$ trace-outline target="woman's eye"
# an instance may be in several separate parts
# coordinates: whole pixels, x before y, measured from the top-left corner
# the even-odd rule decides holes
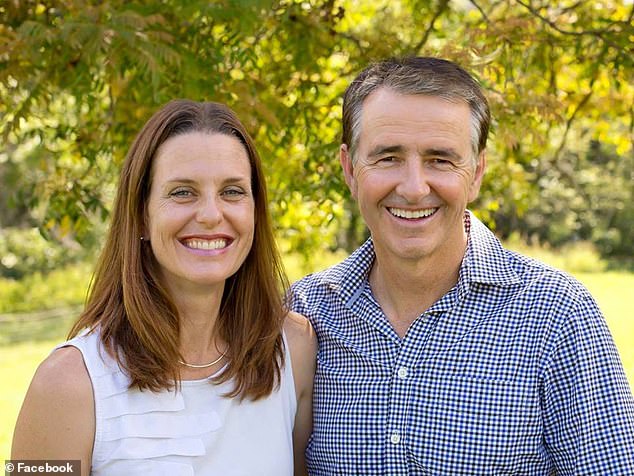
[[[239,197],[245,195],[245,191],[244,190],[240,188],[236,188],[232,187],[233,188],[228,188],[223,191],[223,195],[227,196],[228,197]]]
[[[169,193],[170,197],[179,198],[187,198],[193,195],[191,191],[192,190],[184,189],[177,189]]]

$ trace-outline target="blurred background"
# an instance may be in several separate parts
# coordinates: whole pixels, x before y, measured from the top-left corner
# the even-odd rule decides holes
[[[4,383],[0,398],[0,457],[8,458],[14,422],[27,386],[39,362],[62,340],[82,306],[108,221],[117,171],[136,132],[158,107],[174,97],[225,102],[233,108],[254,137],[264,161],[278,240],[291,280],[339,261],[368,236],[344,185],[338,162],[341,96],[349,81],[374,59],[407,54],[440,56],[457,62],[478,76],[490,100],[494,122],[488,148],[488,170],[480,198],[471,208],[509,246],[572,273],[590,289],[605,314],[634,389],[634,186],[634,8],[631,0],[564,1],[538,0],[224,0],[220,1],[34,0],[0,0],[0,375]]]

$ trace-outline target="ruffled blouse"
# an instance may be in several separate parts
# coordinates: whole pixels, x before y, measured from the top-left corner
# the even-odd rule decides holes
[[[292,431],[296,410],[296,399],[289,351],[285,351],[285,363],[282,373],[281,385],[265,398],[255,401],[222,397],[234,387],[232,381],[217,385],[210,382],[211,377],[201,380],[183,381],[180,390],[154,392],[129,388],[129,379],[102,346],[98,332],[82,334],[57,347],[73,346],[80,350],[92,383],[95,405],[95,434],[91,471],[92,475],[119,475],[144,474],[177,476],[206,475],[239,476],[274,476],[293,475]]]

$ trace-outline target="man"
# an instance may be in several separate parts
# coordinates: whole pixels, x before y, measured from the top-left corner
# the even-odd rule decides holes
[[[347,183],[372,236],[343,263],[303,279],[293,285],[293,307],[310,318],[320,340],[314,399],[314,431],[306,454],[311,475],[634,475],[634,401],[613,341],[601,314],[590,294],[574,279],[547,266],[504,249],[491,232],[466,208],[477,197],[486,165],[485,150],[490,119],[488,104],[477,82],[456,64],[433,57],[383,61],[366,69],[348,86],[343,103],[343,141],[339,156]]]

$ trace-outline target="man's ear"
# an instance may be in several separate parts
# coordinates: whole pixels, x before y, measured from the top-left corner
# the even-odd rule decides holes
[[[474,175],[471,182],[469,191],[468,200],[470,202],[474,201],[478,196],[479,192],[486,169],[486,155],[484,150],[478,156],[475,170]]]
[[[357,189],[356,182],[353,171],[353,167],[352,158],[350,153],[346,144],[342,144],[340,147],[340,161],[344,175],[344,177],[352,196],[356,200],[357,198]]]

